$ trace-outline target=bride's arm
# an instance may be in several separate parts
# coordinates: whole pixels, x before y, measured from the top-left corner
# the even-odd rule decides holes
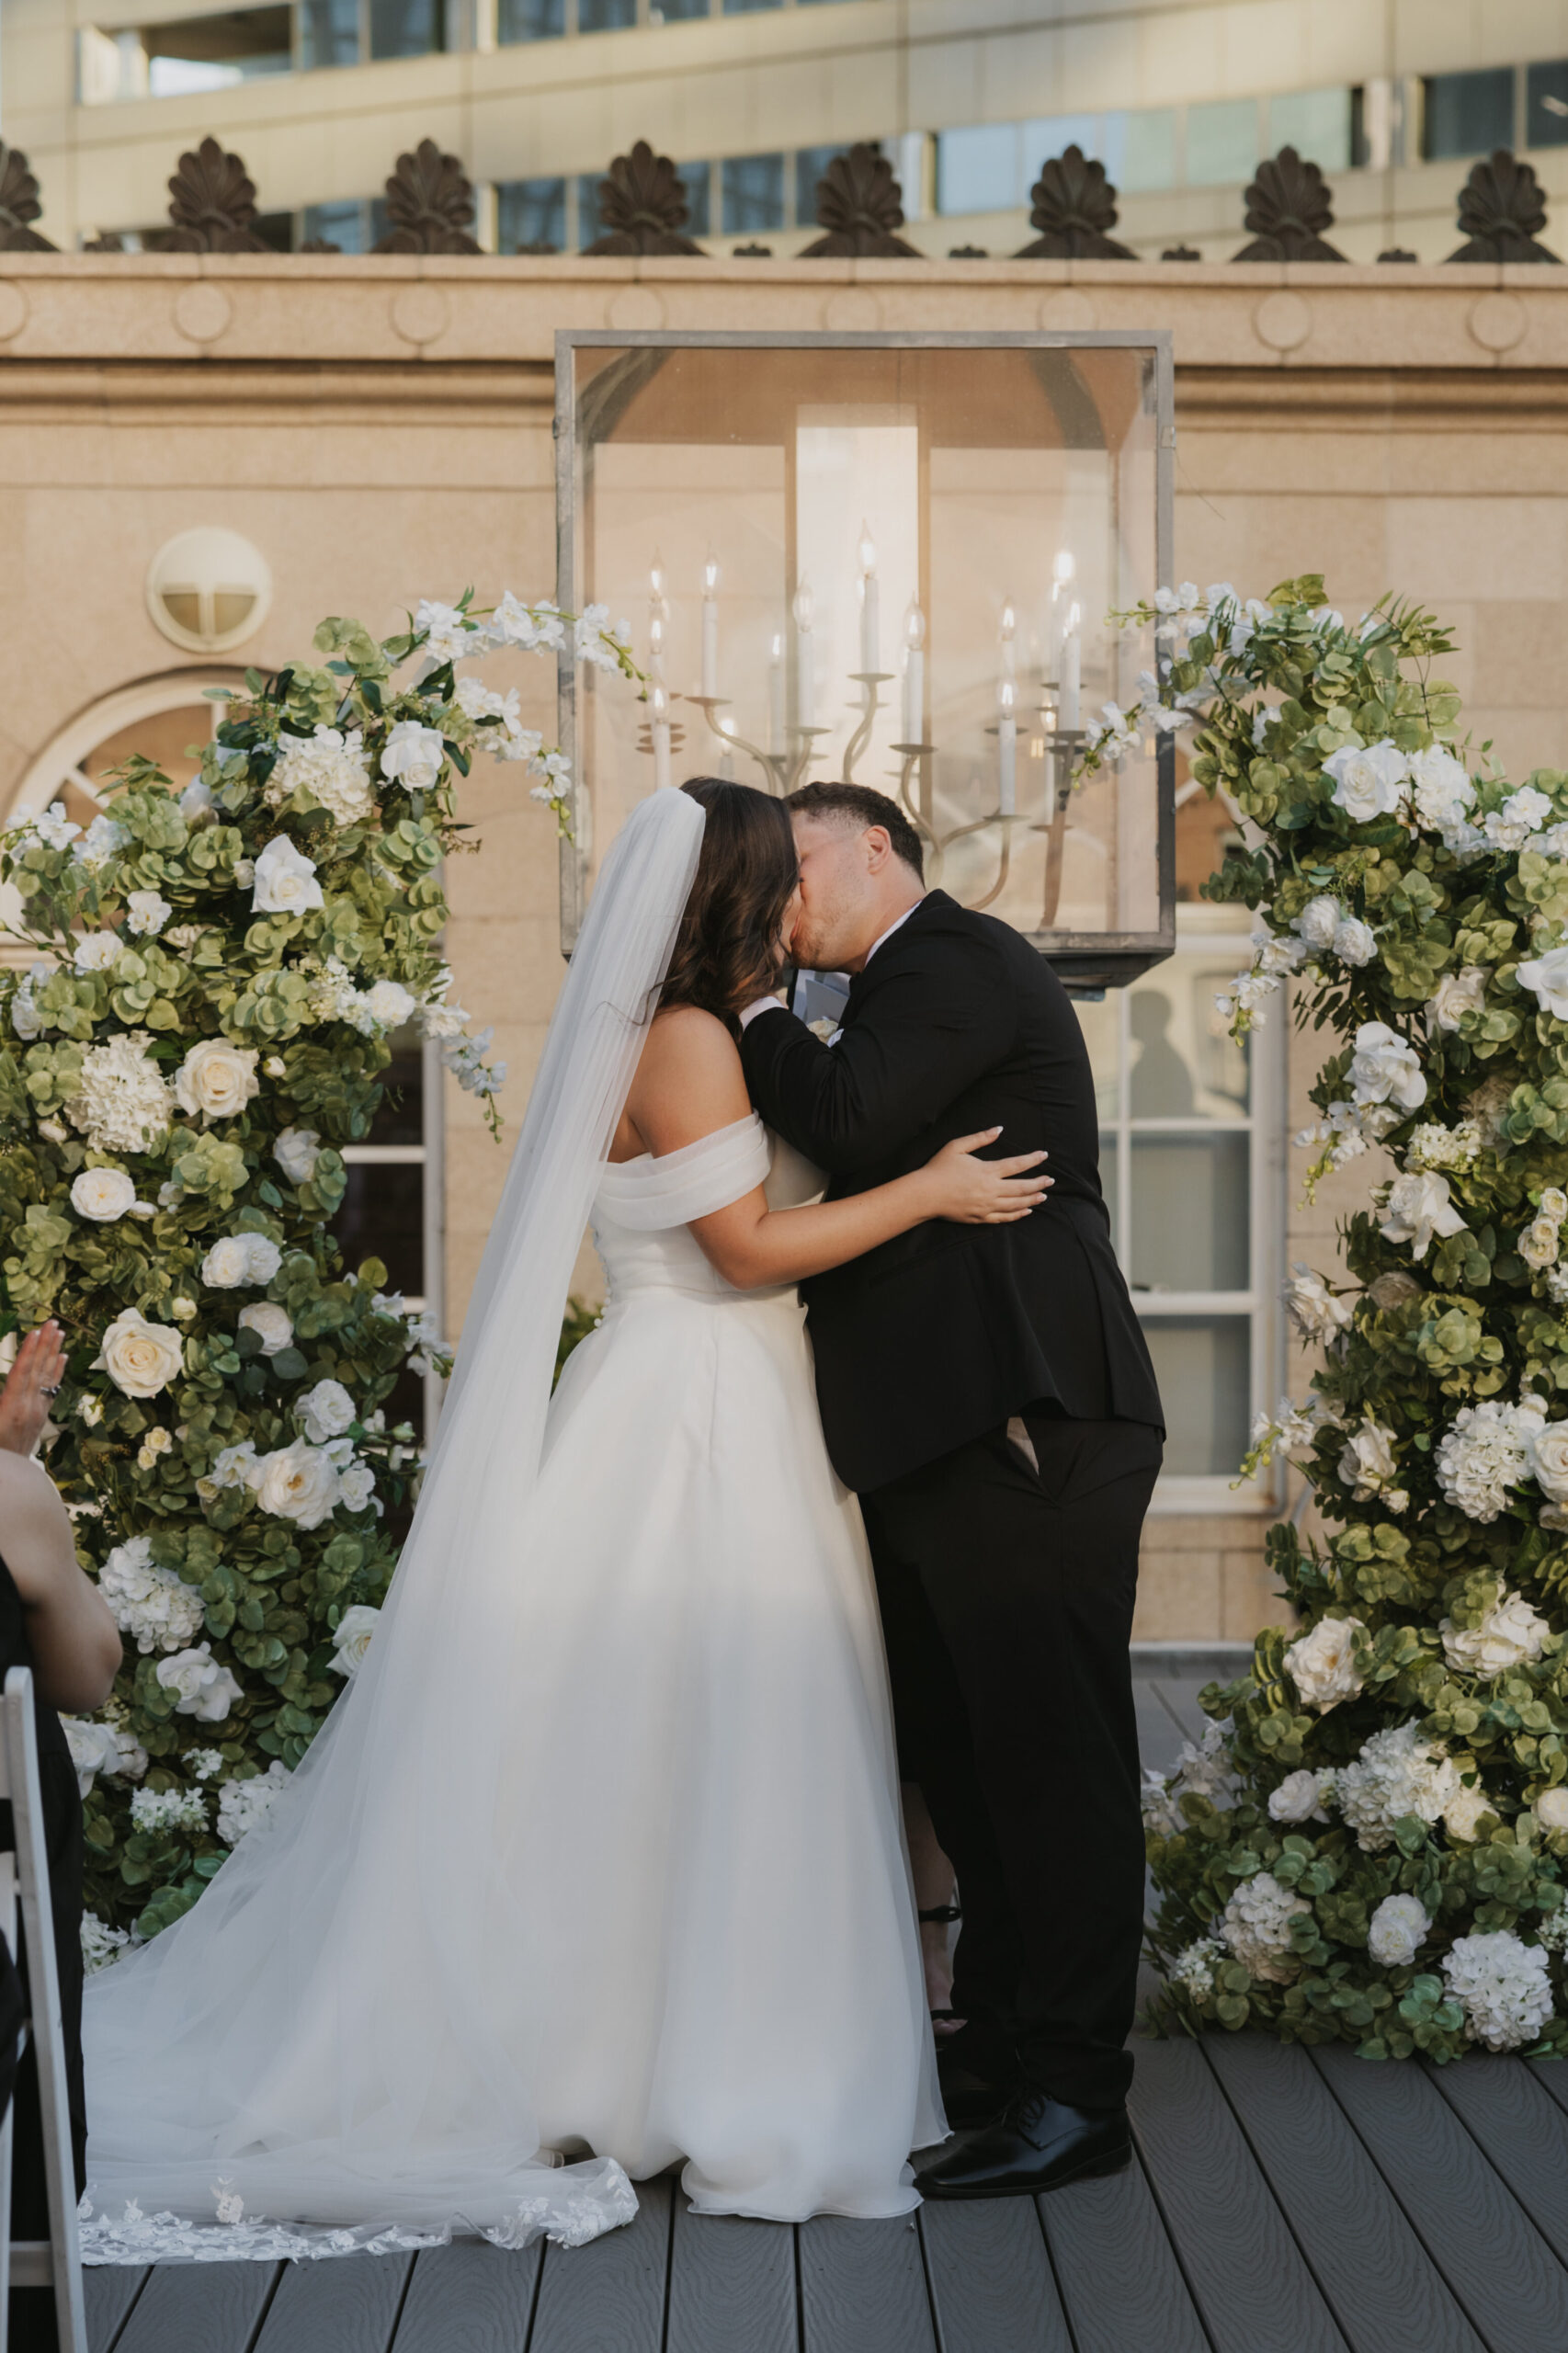
[[[924,1169],[841,1201],[770,1211],[762,1187],[690,1225],[700,1245],[725,1280],[743,1290],[785,1283],[828,1270],[933,1218],[994,1223],[1017,1221],[1045,1198],[1051,1181],[1036,1173],[1043,1153],[985,1162],[974,1156],[999,1131],[950,1142]],[[663,1156],[746,1118],[751,1110],[737,1050],[721,1021],[697,1008],[681,1007],[656,1017],[626,1108],[639,1138],[656,1156]]]

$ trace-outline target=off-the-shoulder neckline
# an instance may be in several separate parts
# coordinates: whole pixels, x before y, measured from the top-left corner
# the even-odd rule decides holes
[[[762,1126],[760,1116],[755,1109],[740,1120],[712,1131],[666,1154],[657,1155],[645,1152],[621,1162],[607,1161],[604,1171],[607,1176],[647,1165],[661,1169],[677,1167],[682,1162],[721,1139],[736,1135],[742,1131]]]

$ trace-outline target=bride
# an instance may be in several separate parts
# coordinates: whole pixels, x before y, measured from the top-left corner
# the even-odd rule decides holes
[[[90,2256],[262,2255],[420,2242],[462,2228],[516,2245],[540,2230],[575,2243],[631,2217],[634,2178],[679,2164],[694,2206],[708,2213],[892,2215],[915,2204],[906,2154],[944,2136],[896,1788],[881,1631],[858,1509],[828,1466],[794,1283],[929,1219],[1015,1219],[1045,1195],[1034,1161],[974,1158],[986,1135],[949,1146],[923,1171],[845,1202],[813,1204],[820,1180],[749,1109],[734,1041],[734,1011],[774,983],[792,915],[796,856],[783,804],[739,785],[703,779],[639,805],[607,858],[557,1010],[491,1238],[413,1528],[366,1662],[280,1799],[183,1919],[91,1983],[86,2000]],[[609,1283],[605,1316],[549,1397],[560,1314],[589,1216]]]

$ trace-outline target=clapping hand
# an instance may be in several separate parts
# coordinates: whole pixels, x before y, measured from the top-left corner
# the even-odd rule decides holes
[[[52,1400],[61,1386],[66,1361],[61,1344],[61,1325],[52,1318],[22,1337],[15,1360],[0,1392],[0,1447],[24,1456],[31,1456],[49,1415]]]

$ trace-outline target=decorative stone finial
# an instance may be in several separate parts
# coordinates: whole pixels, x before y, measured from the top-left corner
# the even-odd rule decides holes
[[[1071,144],[1061,156],[1046,162],[1031,192],[1031,225],[1040,233],[1018,252],[1017,258],[1134,259],[1132,253],[1108,234],[1118,220],[1115,188],[1108,182],[1102,164],[1086,159],[1078,145]]]
[[[196,150],[181,154],[177,170],[169,179],[171,229],[159,234],[156,244],[160,251],[238,253],[269,250],[251,226],[256,215],[256,188],[239,155],[226,152],[216,139],[208,136]]]
[[[375,254],[477,254],[481,249],[468,230],[474,218],[472,186],[458,158],[443,153],[433,140],[424,139],[415,152],[402,153],[384,188],[391,227],[371,249]]]
[[[801,257],[921,257],[917,249],[894,233],[903,223],[901,187],[888,160],[869,143],[858,142],[833,159],[816,186],[816,220],[825,233],[803,248]]]
[[[1539,232],[1546,226],[1547,211],[1534,168],[1504,149],[1474,165],[1459,199],[1458,226],[1468,241],[1447,258],[1451,262],[1555,262],[1559,258],[1538,241]]]
[[[1253,240],[1232,257],[1236,261],[1299,261],[1344,262],[1346,257],[1324,239],[1323,233],[1334,223],[1332,197],[1317,164],[1302,160],[1294,147],[1287,145],[1273,159],[1260,163],[1255,181],[1247,188],[1244,223]]]
[[[41,214],[38,180],[30,170],[26,153],[0,141],[0,251],[55,251],[53,244],[30,226]]]
[[[639,140],[629,153],[615,157],[598,188],[599,217],[605,225],[602,233],[582,250],[589,256],[619,257],[637,256],[700,256],[703,249],[681,231],[690,216],[688,196],[671,158],[655,154],[648,142]]]
[[[1182,244],[1166,249],[1163,249],[1159,257],[1164,261],[1187,262],[1198,262],[1203,258],[1199,249]]]
[[[971,244],[966,244],[958,247],[949,249],[948,257],[953,259],[974,259],[989,257],[987,249],[981,248]]]

